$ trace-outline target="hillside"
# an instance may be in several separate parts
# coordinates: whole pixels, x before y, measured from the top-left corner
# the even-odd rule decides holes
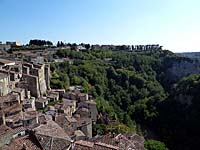
[[[200,56],[200,52],[184,52],[182,53],[176,53],[178,54],[186,57],[193,58],[198,58],[199,60]]]
[[[194,145],[194,141],[188,139],[188,134],[191,138],[195,138],[195,132],[199,134],[198,124],[199,116],[197,112],[199,109],[197,100],[198,96],[199,79],[196,75],[190,76],[191,74],[200,74],[200,65],[199,61],[184,57],[165,50],[158,50],[134,52],[116,51],[102,49],[82,51],[78,52],[73,50],[69,50],[59,50],[54,57],[59,59],[68,58],[63,63],[51,63],[51,69],[53,76],[51,82],[52,87],[57,88],[63,88],[68,89],[69,85],[82,85],[85,92],[89,92],[93,97],[97,99],[99,112],[113,120],[117,120],[121,123],[126,125],[123,130],[118,132],[122,132],[125,130],[136,130],[142,134],[147,138],[153,138],[164,142],[171,149],[189,149]],[[101,134],[109,131],[105,121],[100,119],[95,129],[96,133]],[[183,140],[188,140],[184,144]],[[188,86],[190,88],[184,88]]]

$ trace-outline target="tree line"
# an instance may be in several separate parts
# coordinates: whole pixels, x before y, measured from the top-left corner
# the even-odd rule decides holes
[[[51,46],[54,44],[52,42],[47,40],[46,42],[46,40],[42,40],[34,39],[35,40],[30,40],[29,43],[29,45],[44,46]]]

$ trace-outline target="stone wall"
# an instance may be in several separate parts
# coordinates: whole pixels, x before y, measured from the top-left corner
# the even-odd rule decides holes
[[[50,66],[51,65],[47,64],[45,66],[45,78],[47,89],[47,90],[51,90],[50,85]]]
[[[9,76],[5,76],[2,78],[0,78],[0,96],[3,96],[9,93],[9,87],[8,89],[9,80]],[[1,74],[0,73],[0,75],[1,75]]]
[[[43,95],[46,93],[47,89],[45,77],[45,69],[43,64],[40,70],[39,69],[39,74],[38,78],[39,82],[39,86],[40,94]]]
[[[92,138],[92,123],[90,123],[81,127],[81,131],[89,138]]]
[[[37,76],[35,76],[23,74],[24,81],[25,79],[27,83],[27,87],[30,92],[31,96],[33,96],[37,98],[40,97],[39,82],[37,81],[39,81]]]

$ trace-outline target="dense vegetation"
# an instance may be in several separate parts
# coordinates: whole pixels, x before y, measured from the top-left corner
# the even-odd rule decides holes
[[[113,128],[109,127],[108,120],[104,117],[95,127],[95,132],[101,134],[112,131],[117,132],[125,132],[133,130],[136,130],[142,134],[147,138],[153,138],[165,142],[170,149],[191,149],[195,142],[189,139],[194,138],[198,138],[200,119],[198,99],[199,95],[198,93],[200,86],[200,76],[196,75],[190,76],[178,81],[168,75],[166,71],[172,64],[172,63],[184,60],[191,61],[189,58],[178,56],[169,51],[159,51],[132,52],[103,50],[90,50],[77,52],[73,50],[66,50],[59,50],[54,57],[62,59],[66,57],[71,59],[72,64],[66,61],[62,63],[51,63],[51,69],[53,76],[51,82],[52,88],[63,88],[68,89],[69,85],[82,85],[84,91],[93,95],[93,97],[97,99],[97,104],[98,110],[103,116],[107,116],[111,120],[117,120],[118,122]],[[178,96],[182,94],[186,95],[194,95],[191,100],[191,106],[188,102],[182,103],[180,99],[185,97]],[[154,142],[150,141],[146,146],[151,147]],[[161,144],[156,143],[161,147],[166,147]],[[190,134],[190,138],[186,136]],[[185,139],[188,141],[184,143]]]

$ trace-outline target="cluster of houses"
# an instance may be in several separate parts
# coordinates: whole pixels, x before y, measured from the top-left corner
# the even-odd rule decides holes
[[[37,51],[37,53],[23,54],[23,56],[19,56],[19,53],[14,53],[15,57],[18,58],[26,56],[26,59],[20,59],[8,58],[10,59],[0,58],[0,149],[9,150],[68,150],[124,150],[140,150],[144,150],[144,139],[136,134],[133,133],[122,135],[109,134],[104,136],[93,137],[92,130],[92,126],[96,123],[98,116],[96,105],[96,103],[90,95],[81,92],[81,86],[71,87],[67,93],[64,89],[51,89],[50,84],[51,73],[49,64],[44,62],[45,56],[43,56],[44,52]],[[54,50],[49,50],[48,53],[53,54]]]
[[[153,44],[149,45],[93,45],[92,44],[91,49],[95,49],[93,50],[98,49],[112,50],[116,50],[131,51],[142,51],[157,50],[162,50],[162,46],[161,46],[158,44]]]
[[[143,51],[158,50],[162,50],[162,47],[164,46],[161,46],[158,44],[139,45],[101,45],[97,44],[95,45],[83,44],[84,43],[77,45],[69,44],[65,44],[61,47],[59,48],[72,49],[78,51],[93,50],[97,50],[101,49],[108,50],[114,50],[131,51]]]
[[[164,46],[161,46],[158,44],[139,45],[106,45],[98,45],[100,44],[93,45],[81,43],[82,44],[75,44],[77,43],[72,44],[68,43],[69,44],[64,43],[61,41],[62,44],[57,44],[57,47],[52,45],[51,48],[52,49],[63,49],[61,48],[67,49],[71,49],[79,51],[90,50],[100,49],[115,50],[133,51],[141,51],[158,50],[162,50],[162,47]],[[10,42],[2,43],[0,40],[0,50],[8,51],[9,49],[21,46],[20,42]]]
[[[1,40],[0,42],[0,49],[6,51],[7,51],[13,47],[16,47],[21,46],[21,43],[16,41],[14,42],[8,41],[5,43],[4,44]]]

